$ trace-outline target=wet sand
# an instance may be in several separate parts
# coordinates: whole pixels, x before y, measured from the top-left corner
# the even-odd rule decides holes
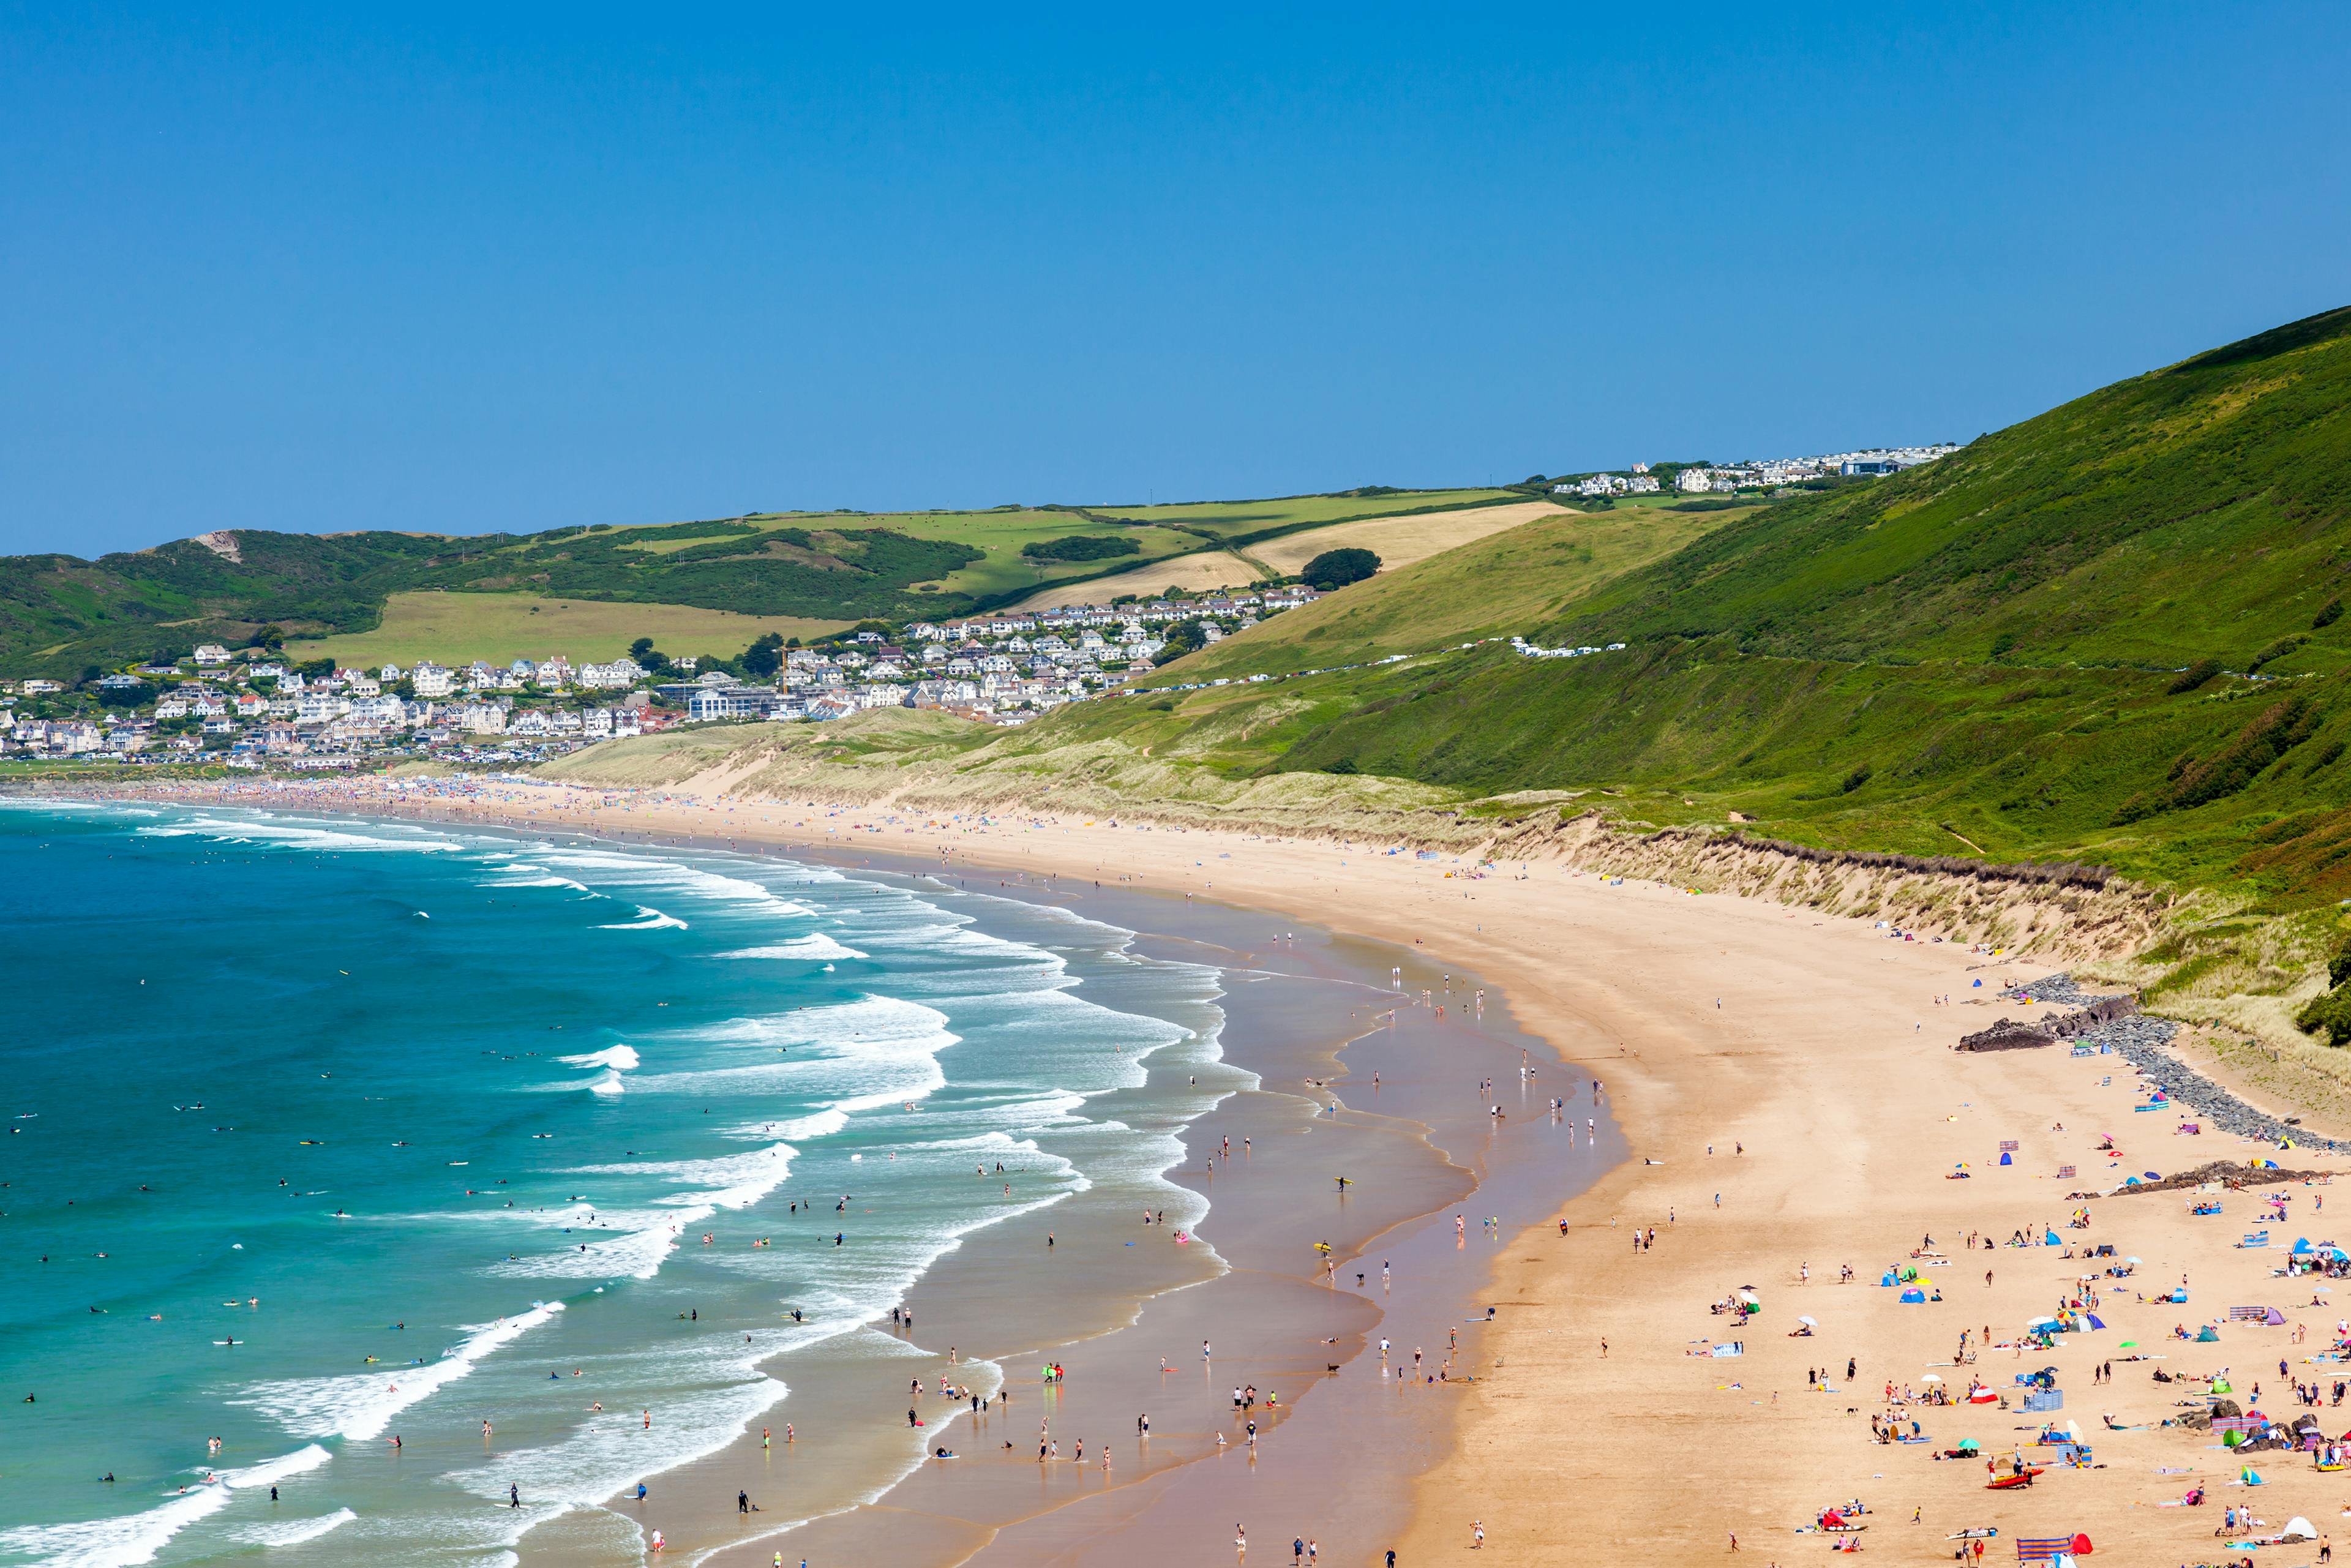
[[[1190,1563],[1232,1548],[1233,1526],[1363,1548],[1397,1538],[1408,1514],[1409,1481],[1447,1448],[1460,1398],[1477,1377],[1483,1282],[1510,1234],[1622,1156],[1584,1076],[1514,1027],[1498,989],[1456,969],[1405,950],[1296,925],[1254,912],[1130,890],[930,876],[916,861],[802,851],[796,857],[867,874],[906,874],[948,907],[971,895],[1048,903],[1138,933],[1138,953],[1226,970],[1224,1059],[1260,1078],[1193,1124],[1171,1179],[1210,1202],[1198,1233],[1229,1270],[1207,1278],[1201,1246],[1175,1247],[1166,1228],[1077,1200],[969,1237],[909,1292],[915,1331],[891,1334],[904,1354],[864,1366],[772,1364],[794,1393],[776,1415],[799,1426],[798,1439],[763,1453],[755,1434],[712,1458],[660,1479],[648,1503],[614,1502],[678,1550],[722,1565],[788,1562],[1013,1564],[1089,1561],[1111,1542],[1135,1565]],[[958,1457],[927,1460],[870,1502],[846,1495],[893,1452],[925,1454],[942,1445]],[[587,1545],[587,1524],[527,1539],[524,1563],[551,1563]],[[985,1415],[931,1393],[942,1370],[988,1398]],[[1151,1086],[1095,1098],[1089,1113],[1113,1120],[1150,1099]],[[919,1433],[905,1427],[907,1378],[924,1380]],[[1573,1127],[1542,1113],[1553,1094],[1580,1109]],[[1246,1415],[1231,1404],[1237,1384],[1259,1395]],[[735,1511],[739,1488],[763,1511],[747,1521]],[[1329,1242],[1337,1269],[1326,1281],[1316,1242]],[[1040,1422],[1059,1452],[1040,1463]],[[1413,1000],[1390,989],[1396,967]]]

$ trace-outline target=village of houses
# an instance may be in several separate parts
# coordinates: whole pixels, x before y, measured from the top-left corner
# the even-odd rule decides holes
[[[1938,444],[1888,448],[1726,465],[1636,463],[1628,470],[1571,476],[1550,486],[1552,494],[1593,500],[1660,493],[1668,486],[1684,495],[1767,493],[1823,478],[1882,476],[1928,463],[1960,449],[1953,444]]]
[[[1293,586],[1193,599],[1001,613],[946,623],[914,622],[893,635],[868,630],[782,651],[773,681],[766,684],[678,656],[650,671],[630,657],[574,665],[560,653],[538,661],[320,669],[266,650],[204,644],[174,664],[145,664],[102,676],[79,692],[54,680],[0,681],[0,754],[111,761],[219,760],[256,768],[269,760],[298,769],[347,768],[400,755],[507,762],[541,759],[595,741],[695,722],[830,720],[868,708],[914,707],[946,711],[987,723],[1019,724],[1061,706],[1113,692],[1152,669],[1170,624],[1195,620],[1207,643],[1320,596],[1311,588]]]

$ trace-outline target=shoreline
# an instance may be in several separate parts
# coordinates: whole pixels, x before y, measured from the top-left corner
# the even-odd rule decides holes
[[[1496,1251],[1488,1295],[1502,1311],[1477,1351],[1483,1381],[1463,1392],[1453,1438],[1417,1479],[1398,1560],[1417,1564],[1469,1550],[1473,1521],[1508,1561],[1551,1562],[1623,1552],[1669,1562],[1719,1559],[1735,1535],[1745,1551],[1818,1550],[1788,1537],[1826,1505],[1859,1499],[1875,1515],[1870,1544],[1938,1550],[1949,1531],[1996,1525],[2008,1537],[2065,1527],[2151,1561],[2208,1556],[2220,1505],[2174,1513],[2183,1486],[2219,1489],[2235,1471],[2133,1359],[2163,1358],[2165,1375],[2302,1362],[2292,1381],[2340,1376],[2320,1361],[2336,1310],[2272,1280],[2282,1255],[2234,1246],[2254,1200],[2230,1197],[2227,1218],[2200,1221],[2163,1200],[2113,1208],[2067,1196],[2136,1175],[2272,1152],[2147,1103],[2137,1075],[2122,1058],[2047,1050],[1968,1055],[1949,1049],[1994,1015],[1973,1003],[2053,967],[1891,935],[1864,920],[1586,873],[1561,862],[1423,861],[1364,846],[1039,815],[943,817],[879,806],[734,799],[712,778],[653,794],[503,780],[369,782],[370,796],[518,826],[608,824],[856,852],[868,847],[989,870],[1178,892],[1275,912],[1471,964],[1504,990],[1519,1025],[1607,1080],[1610,1105],[1633,1155]],[[2011,1372],[2056,1366],[2101,1468],[2053,1474],[2027,1493],[1988,1492],[1975,1466],[1931,1463],[1928,1448],[1962,1438],[2047,1458],[2008,1396]],[[2341,1521],[2327,1476],[2273,1461],[2259,1517]],[[2027,1346],[2022,1325],[2068,1301],[2089,1301],[2113,1329]],[[2222,1321],[2231,1303],[2266,1301],[2304,1316],[2310,1341]],[[2278,1194],[2301,1207],[2283,1234],[2327,1237],[2323,1186]],[[1917,1267],[1937,1298],[1915,1307],[1873,1287],[1893,1266]],[[1765,1314],[1739,1330],[1710,1307],[1750,1283]],[[1945,1377],[1991,1382],[1998,1400],[1973,1406],[1940,1402]],[[2076,1254],[2097,1243],[2145,1260],[2122,1281]],[[1926,1447],[1878,1441],[1891,1418],[1920,1422]],[[2149,1290],[2187,1278],[2195,1305],[2155,1301]],[[2351,1161],[2297,1150],[2288,1163],[2332,1174]],[[1142,1531],[1097,1542],[1149,1562]],[[2215,1324],[2226,1348],[2180,1344],[2199,1322]],[[1743,1353],[1729,1363],[1703,1350],[1735,1338]],[[1634,1250],[1633,1227],[1655,1227],[1655,1247]],[[2046,1230],[2063,1248],[2014,1245]]]
[[[1435,1019],[1383,1029],[1373,1021],[1376,1011],[1416,1012],[1384,985],[1386,963],[1431,969],[1424,977],[1443,1006],[1447,976],[1433,957],[1384,946],[1376,976],[1364,951],[1317,962],[1301,962],[1296,946],[1322,926],[1290,934],[1287,956],[1280,921],[1244,908],[1168,899],[1165,894],[1118,885],[1077,895],[1030,881],[1008,882],[969,871],[962,879],[983,886],[957,887],[956,873],[904,855],[859,854],[815,843],[789,848],[790,857],[816,866],[908,883],[913,890],[952,912],[959,897],[1000,899],[1029,907],[1061,908],[1136,934],[1131,947],[1181,949],[1163,955],[1217,967],[1228,975],[1223,1056],[1228,1065],[1259,1074],[1260,1088],[1242,1093],[1273,1101],[1322,1100],[1334,1113],[1301,1128],[1301,1115],[1236,1123],[1229,1100],[1186,1129],[1184,1159],[1164,1179],[1205,1189],[1217,1200],[1200,1226],[1202,1239],[1226,1255],[1227,1271],[1207,1280],[1173,1282],[1130,1302],[1123,1321],[1086,1331],[1071,1340],[1026,1343],[1015,1354],[989,1344],[987,1333],[945,1331],[962,1343],[967,1364],[986,1356],[1001,1363],[1003,1379],[1027,1405],[1037,1401],[1017,1367],[1041,1354],[1070,1364],[1073,1381],[1092,1371],[1095,1386],[1119,1382],[1116,1369],[1081,1364],[1113,1360],[1123,1352],[1120,1342],[1179,1340],[1205,1325],[1217,1339],[1219,1364],[1230,1363],[1229,1343],[1248,1364],[1271,1363],[1268,1369],[1234,1375],[1283,1398],[1285,1416],[1259,1415],[1269,1440],[1262,1460],[1253,1455],[1245,1461],[1254,1491],[1263,1500],[1287,1492],[1296,1507],[1320,1508],[1333,1478],[1320,1458],[1302,1465],[1288,1462],[1301,1443],[1276,1439],[1303,1420],[1322,1432],[1318,1449],[1363,1416],[1325,1409],[1339,1396],[1332,1380],[1282,1343],[1297,1334],[1280,1327],[1323,1292],[1291,1264],[1263,1254],[1268,1218],[1249,1215],[1250,1197],[1215,1194],[1216,1178],[1203,1174],[1215,1151],[1199,1147],[1211,1123],[1231,1126],[1238,1164],[1241,1126],[1254,1126],[1259,1176],[1270,1178],[1281,1168],[1272,1142],[1285,1131],[1373,1136],[1374,1142],[1401,1135],[1440,1172],[1459,1179],[1440,1191],[1422,1185],[1401,1209],[1357,1192],[1351,1202],[1358,1212],[1370,1201],[1372,1218],[1330,1232],[1342,1263],[1375,1246],[1409,1271],[1403,1257],[1415,1232],[1435,1233],[1450,1223],[1446,1215],[1475,1193],[1479,1212],[1549,1210],[1563,1180],[1587,1180],[1606,1166],[1588,1154],[1573,1162],[1572,1179],[1543,1163],[1522,1157],[1514,1167],[1519,1197],[1501,1195],[1487,1153],[1447,1149],[1466,1137],[1465,1125],[1489,1135],[1493,1127],[1480,1117],[1453,1116],[1450,1133],[1414,1113],[1412,1085],[1398,1075],[1398,1061],[1380,1058],[1380,1051],[1426,1044]],[[602,1510],[539,1527],[518,1548],[523,1563],[580,1560],[580,1553],[611,1546],[611,1517],[646,1512],[645,1524],[664,1521],[671,1549],[716,1564],[764,1563],[776,1547],[817,1560],[820,1551],[832,1561],[883,1555],[901,1563],[1035,1562],[1061,1537],[1071,1550],[1100,1544],[1100,1537],[1135,1528],[1133,1520],[1149,1511],[1182,1507],[1185,1494],[1216,1490],[1222,1484],[1183,1473],[1217,1468],[1229,1456],[1204,1446],[1184,1452],[1185,1427],[1198,1427],[1197,1420],[1170,1424],[1156,1400],[1144,1401],[1154,1416],[1153,1436],[1138,1469],[1129,1442],[1121,1442],[1118,1486],[1020,1501],[1008,1513],[999,1503],[975,1506],[968,1490],[934,1484],[940,1467],[924,1464],[884,1486],[871,1501],[815,1518],[783,1533],[735,1542],[718,1541],[611,1498]],[[1413,1336],[1426,1340],[1432,1327],[1442,1346],[1445,1320],[1462,1324],[1469,1302],[1480,1295],[1490,1272],[1479,1259],[1468,1277],[1423,1282],[1401,1279],[1395,1295],[1343,1314],[1330,1327],[1343,1343],[1320,1352],[1347,1369],[1342,1381],[1373,1382],[1357,1378],[1374,1324],[1402,1342],[1416,1313],[1423,1322]],[[395,821],[430,821],[541,836],[579,834],[617,845],[727,851],[724,835],[637,831],[614,824],[563,821],[496,821],[477,814],[364,809],[358,804],[208,794],[202,800],[165,796],[175,804],[223,804]],[[1395,1515],[1382,1537],[1393,1542],[1401,1529],[1402,1500],[1413,1474],[1452,1440],[1458,1385],[1450,1394],[1426,1399],[1405,1424],[1414,1458],[1410,1464],[1367,1463],[1353,1466],[1355,1498],[1350,1515],[1359,1525],[1382,1511]],[[1322,1024],[1289,1040],[1263,1039],[1265,1019],[1250,1018],[1248,1004],[1235,1009],[1230,977],[1238,972],[1280,982],[1286,970],[1290,988],[1337,985],[1348,988],[1349,1024],[1333,1033]],[[667,1472],[655,1485],[656,1497],[670,1500],[664,1514],[734,1515],[725,1507],[747,1469],[756,1495],[765,1455],[755,1431],[714,1454]],[[926,1329],[947,1315],[935,1302],[959,1294],[958,1276],[1009,1248],[1006,1227],[992,1227],[939,1260],[909,1294]],[[1509,1051],[1487,1048],[1485,1071],[1501,1095],[1505,1075],[1515,1071],[1521,1046],[1537,1051],[1546,1096],[1562,1089],[1562,1069],[1542,1058],[1541,1041],[1510,1030],[1505,996],[1490,997]],[[969,1458],[984,1434],[1005,1420],[986,1425],[958,1416],[941,1438]],[[1080,1436],[1095,1427],[1082,1418],[1088,1387],[1074,1383],[1055,1403],[1069,1405]],[[1465,969],[1448,977],[1464,1001],[1479,982]],[[779,1434],[773,1494],[780,1489],[789,1463]],[[956,1513],[999,1514],[978,1528],[955,1520]],[[778,1363],[770,1374],[797,1380],[809,1370]],[[1384,1075],[1380,1102],[1364,1092],[1375,1070]],[[1552,1189],[1530,1204],[1523,1192],[1533,1178]],[[1330,939],[1332,947],[1364,948],[1363,939],[1342,935]],[[1359,1156],[1384,1172],[1396,1166],[1394,1156]],[[1197,1542],[1166,1560],[1196,1561]],[[798,1512],[770,1501],[767,1510],[788,1519]],[[1301,1096],[1299,1082],[1329,1085]],[[1055,1432],[1064,1432],[1063,1412],[1056,1410]],[[1361,1299],[1351,1290],[1337,1292],[1343,1301]],[[969,1381],[988,1393],[975,1367]],[[1237,1426],[1231,1452],[1243,1451]],[[1234,1230],[1249,1230],[1235,1249]],[[1105,1395],[1092,1400],[1097,1421]],[[778,1408],[778,1427],[793,1411]],[[1487,1250],[1503,1244],[1498,1230]],[[1138,1561],[1160,1561],[1146,1552]]]

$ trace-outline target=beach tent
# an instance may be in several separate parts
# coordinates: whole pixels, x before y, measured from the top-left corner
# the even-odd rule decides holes
[[[2085,1313],[2085,1320],[2088,1330],[2093,1332],[2105,1330],[2107,1326],[2095,1313]]]
[[[2301,1516],[2294,1516],[2280,1532],[2279,1539],[2281,1542],[2299,1541],[2314,1541],[2317,1539],[2317,1533],[2308,1521]]]
[[[2297,1238],[2290,1249],[2290,1253],[2296,1256],[2308,1255],[2314,1251],[2314,1246],[2307,1238]]]
[[[1900,1302],[1907,1304],[1916,1304],[1924,1303],[1927,1299],[1925,1293],[1916,1286],[1904,1290],[1899,1298]]]
[[[2002,1167],[2013,1165],[2012,1155],[2004,1152],[2000,1155],[1999,1163]]]
[[[2196,1343],[2217,1343],[2220,1337],[2215,1329],[2210,1323],[2201,1327],[2195,1337]]]
[[[2060,1239],[2053,1230],[2048,1230],[2045,1234],[2044,1245],[2051,1246],[2057,1246],[2062,1245]]]
[[[2249,1465],[2241,1469],[2239,1478],[2241,1483],[2247,1486],[2259,1486],[2266,1484],[2263,1478]]]
[[[1897,1283],[1895,1273],[1891,1269],[1881,1275],[1879,1285],[1883,1288],[1891,1288]]]

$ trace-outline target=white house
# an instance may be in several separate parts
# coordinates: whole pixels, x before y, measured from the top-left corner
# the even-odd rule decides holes
[[[579,667],[577,674],[578,684],[590,690],[626,690],[643,678],[644,672],[634,661],[624,656],[606,664],[586,664]]]

